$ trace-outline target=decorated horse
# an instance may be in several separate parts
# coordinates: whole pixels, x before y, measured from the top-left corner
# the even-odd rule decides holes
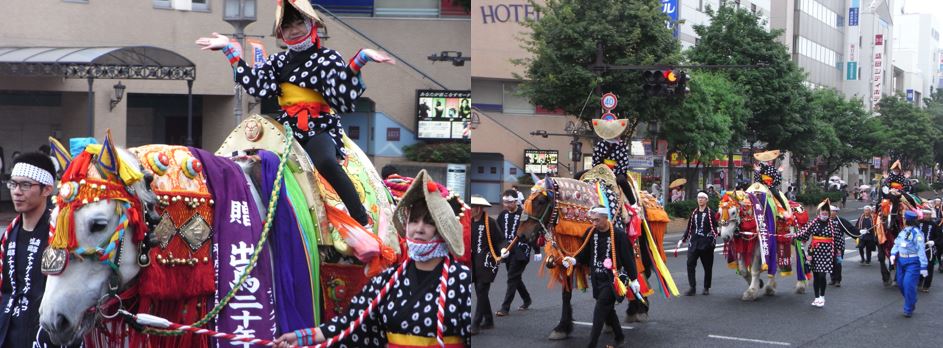
[[[399,238],[392,226],[392,198],[365,155],[346,136],[343,143],[351,151],[343,164],[374,223],[371,232],[352,219],[328,182],[319,176],[302,148],[272,119],[251,115],[234,130],[215,155],[199,149],[164,145],[148,145],[125,150],[116,147],[108,134],[102,144],[74,150],[74,159],[58,142],[53,142],[54,151],[66,165],[55,200],[55,228],[41,265],[49,276],[40,310],[40,325],[56,343],[64,344],[83,340],[88,347],[208,347],[214,344],[206,330],[223,332],[216,337],[258,343],[279,333],[314,326],[343,311],[370,276],[397,262],[401,253]],[[185,325],[188,331],[165,325],[159,329],[139,325],[147,314]]]
[[[653,197],[645,196],[633,189],[634,197],[650,197],[643,202],[636,198],[632,205],[623,199],[612,172],[606,165],[599,165],[584,174],[580,180],[565,178],[550,177],[537,181],[524,205],[518,236],[532,242],[540,236],[545,240],[543,264],[547,269],[541,268],[541,272],[549,271],[550,285],[557,283],[562,285],[562,311],[560,321],[548,337],[554,340],[569,337],[573,324],[571,298],[573,289],[586,290],[588,268],[580,265],[566,269],[562,264],[563,257],[577,255],[587,243],[586,231],[591,224],[587,214],[590,209],[601,205],[609,208],[614,226],[625,228],[635,249],[639,274],[656,274],[657,282],[666,296],[670,294],[677,296],[678,292],[664,262],[664,251],[661,241],[664,235],[667,217],[653,223],[657,228],[650,227],[645,215],[646,205],[654,212],[659,207],[648,205],[654,203]],[[641,296],[653,295],[654,291],[643,277],[638,277],[641,284]],[[639,316],[646,315],[647,306],[641,303],[630,303],[630,308],[637,307],[634,320],[639,320]],[[636,299],[632,302],[640,302],[645,300]]]
[[[722,197],[719,208],[721,236],[724,242],[724,251],[729,267],[736,270],[746,280],[748,287],[741,296],[742,301],[752,301],[757,299],[761,291],[770,296],[775,295],[777,269],[781,275],[790,275],[793,265],[791,254],[795,250],[797,280],[795,293],[805,293],[807,275],[802,247],[798,242],[794,242],[784,235],[804,225],[808,220],[808,215],[799,203],[785,200],[789,205],[789,213],[783,212],[772,213],[775,202],[770,202],[762,186],[755,186],[747,191],[729,191]],[[761,274],[767,272],[768,283],[764,285]]]

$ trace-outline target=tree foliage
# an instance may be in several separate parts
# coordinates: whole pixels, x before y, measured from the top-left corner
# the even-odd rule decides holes
[[[679,45],[665,25],[666,18],[658,0],[620,0],[606,1],[548,0],[544,5],[531,2],[541,13],[540,21],[529,21],[523,24],[531,30],[530,37],[524,38],[522,46],[532,54],[531,58],[514,61],[525,66],[524,76],[517,76],[524,81],[519,91],[534,104],[551,109],[561,109],[567,113],[586,119],[594,118],[600,94],[593,91],[598,87],[602,93],[613,92],[621,99],[615,112],[631,120],[625,137],[630,137],[638,123],[666,117],[669,107],[662,98],[646,97],[642,90],[643,80],[639,70],[624,71],[608,70],[599,75],[590,67],[596,60],[597,44],[603,44],[604,63],[618,65],[635,65],[676,64],[680,58]]]
[[[879,145],[892,160],[899,159],[905,167],[911,167],[923,164],[932,164],[934,156],[933,146],[940,133],[932,124],[930,113],[926,110],[921,109],[909,102],[901,95],[883,97],[878,105],[880,115],[876,117],[880,127],[877,133],[881,140]]]
[[[742,127],[734,130],[734,140],[753,139],[765,142],[772,148],[790,150],[809,129],[811,122],[800,109],[804,98],[803,73],[791,59],[786,48],[777,38],[782,34],[781,30],[767,31],[757,16],[749,11],[722,3],[716,11],[708,7],[707,12],[711,19],[710,25],[694,25],[701,42],[685,53],[693,63],[725,65],[758,65],[750,68],[725,69],[719,70],[737,85],[745,99],[749,115]]]
[[[693,79],[689,85],[690,93],[683,103],[681,109],[681,113],[684,117],[669,118],[664,121],[662,129],[663,136],[668,142],[671,149],[691,160],[698,159],[703,162],[724,157],[732,132],[734,120],[740,120],[744,118],[744,98],[737,93],[734,85],[721,74],[701,72],[692,74]]]
[[[846,164],[863,161],[880,152],[877,146],[879,125],[876,119],[871,118],[869,113],[864,108],[861,100],[844,98],[840,93],[832,89],[817,89],[811,92],[811,98],[808,109],[816,123],[817,128],[821,130],[814,142],[820,142],[823,148],[819,158],[823,177],[836,171]]]

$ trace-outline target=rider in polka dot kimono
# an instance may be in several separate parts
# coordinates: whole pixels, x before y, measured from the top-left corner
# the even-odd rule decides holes
[[[282,335],[276,342],[278,347],[288,347],[296,345],[311,345],[327,341],[331,347],[446,347],[451,348],[470,347],[471,303],[471,270],[455,261],[455,257],[464,253],[462,227],[458,218],[464,206],[456,196],[448,200],[440,195],[435,184],[424,170],[417,175],[398,206],[394,218],[394,224],[407,241],[408,257],[400,266],[389,268],[371,279],[360,294],[354,297],[346,315],[339,315],[315,328],[304,329]]]
[[[355,102],[365,90],[360,71],[367,62],[395,63],[392,59],[372,49],[362,49],[347,64],[337,51],[322,46],[316,29],[324,24],[308,1],[277,1],[275,27],[277,37],[286,43],[290,49],[269,56],[267,60],[250,67],[241,56],[241,48],[238,43],[233,43],[225,36],[215,33],[213,38],[200,38],[195,42],[204,49],[223,50],[233,68],[235,80],[248,94],[260,98],[277,97],[282,112],[275,119],[293,132],[295,137],[304,147],[319,172],[334,188],[353,218],[365,226],[370,225],[370,220],[351,181],[337,161],[347,156],[342,139],[344,134],[340,119],[336,112],[343,113],[353,112]]]

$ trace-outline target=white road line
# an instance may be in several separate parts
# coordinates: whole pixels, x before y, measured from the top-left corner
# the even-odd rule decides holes
[[[791,346],[791,343],[786,342],[770,341],[754,339],[735,337],[715,335],[708,335],[708,337],[712,338],[730,340],[765,344],[785,346]]]
[[[573,321],[574,324],[588,326],[592,327],[592,323],[586,322],[577,321]],[[635,327],[629,326],[620,326],[624,329],[632,330]]]

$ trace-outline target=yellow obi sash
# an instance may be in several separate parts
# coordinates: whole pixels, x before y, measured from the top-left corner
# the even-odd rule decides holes
[[[297,127],[303,131],[309,130],[308,123],[309,116],[320,117],[322,113],[331,114],[335,114],[330,106],[319,92],[308,88],[304,88],[291,83],[284,82],[279,84],[281,90],[281,94],[278,98],[279,105],[290,117],[297,117]]]
[[[387,333],[388,344],[388,348],[426,348],[439,347],[436,337],[419,336],[406,334]],[[446,336],[444,338],[445,348],[465,348],[464,343],[462,338],[457,336]]]

